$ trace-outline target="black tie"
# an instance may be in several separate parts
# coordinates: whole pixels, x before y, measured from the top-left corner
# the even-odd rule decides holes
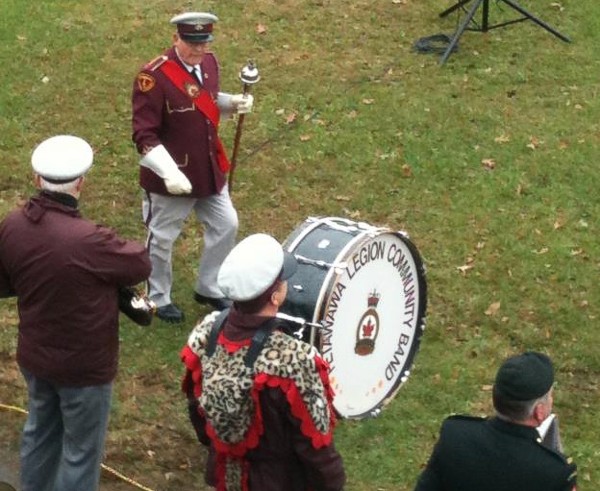
[[[201,85],[202,85],[202,81],[201,81],[195,68],[192,68],[190,72],[191,76]]]

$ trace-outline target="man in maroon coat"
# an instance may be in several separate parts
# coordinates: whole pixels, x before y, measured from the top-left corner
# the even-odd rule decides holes
[[[19,317],[17,361],[27,383],[29,415],[23,431],[21,451],[21,491],[93,491],[97,489],[111,401],[112,386],[117,370],[119,343],[119,288],[137,284],[148,277],[151,265],[145,247],[139,243],[122,239],[112,230],[83,219],[77,207],[86,171],[92,166],[93,153],[89,144],[80,138],[61,134],[44,141],[35,150],[32,157],[35,181],[41,192],[5,218],[0,225],[0,298],[17,297]]]
[[[173,37],[173,46],[162,55],[145,65],[138,74],[134,83],[132,98],[133,140],[142,158],[140,162],[140,185],[144,189],[143,216],[149,233],[147,243],[153,268],[149,281],[149,297],[158,307],[156,315],[167,322],[182,322],[184,314],[171,300],[173,244],[181,232],[185,220],[192,211],[205,227],[204,248],[198,271],[194,297],[200,303],[207,303],[220,310],[231,304],[217,287],[216,277],[221,263],[234,245],[238,224],[237,214],[228,194],[226,174],[229,169],[229,163],[218,133],[219,121],[223,114],[251,112],[253,102],[252,95],[231,95],[219,91],[219,68],[215,55],[207,49],[213,38],[213,26],[218,20],[216,16],[206,13],[190,12],[173,17],[170,22],[178,27]]]

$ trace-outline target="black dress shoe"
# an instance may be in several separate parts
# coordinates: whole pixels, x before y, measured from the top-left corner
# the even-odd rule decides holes
[[[166,322],[171,323],[179,323],[183,321],[185,317],[183,312],[175,305],[173,303],[157,308],[155,315],[160,319]]]
[[[194,296],[195,301],[201,304],[206,304],[210,305],[217,310],[223,310],[232,306],[232,301],[224,297],[220,298],[208,297],[201,295],[195,291]]]

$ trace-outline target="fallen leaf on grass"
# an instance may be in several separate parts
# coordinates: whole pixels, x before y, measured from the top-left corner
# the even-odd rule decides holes
[[[374,103],[374,99],[364,99],[363,98],[362,103],[366,105],[370,105]]]
[[[309,135],[301,135],[300,137],[300,141],[305,142],[311,140],[311,136]]]
[[[499,311],[501,304],[501,302],[495,302],[491,304],[485,312],[485,315],[489,316],[493,316]]]
[[[359,219],[361,216],[361,214],[359,210],[352,210],[344,209],[344,213],[348,215],[351,218],[355,219]]]
[[[259,34],[265,34],[267,31],[267,27],[263,24],[257,24],[256,28],[256,32]]]
[[[508,135],[502,134],[494,139],[495,142],[501,144],[510,142],[510,138]]]
[[[490,170],[491,170],[495,169],[496,165],[496,161],[493,159],[483,159],[481,162],[485,169]]]
[[[527,145],[527,147],[533,150],[537,149],[543,142],[541,141],[537,138],[533,136],[530,137],[530,141]]]
[[[412,170],[410,166],[406,164],[402,165],[402,176],[407,178],[412,176]]]
[[[466,275],[466,272],[474,268],[474,265],[472,264],[465,264],[465,265],[457,267],[457,269],[461,274]]]
[[[286,124],[290,124],[294,122],[296,120],[297,116],[297,114],[296,113],[292,113],[286,117]]]

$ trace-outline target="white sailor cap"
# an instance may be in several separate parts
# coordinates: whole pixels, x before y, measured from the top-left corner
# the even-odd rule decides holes
[[[58,183],[70,182],[85,174],[91,168],[93,161],[93,151],[90,145],[84,140],[78,137],[70,135],[58,135],[45,140],[36,147],[32,155],[32,167],[36,174],[51,182]]]
[[[297,265],[296,259],[292,255],[285,251],[277,240],[270,235],[259,233],[247,237],[237,244],[225,259],[220,268],[217,279],[219,287],[225,296],[231,300],[243,302],[256,299],[277,281],[287,280],[295,273]]]
[[[181,39],[188,42],[203,43],[209,42],[213,40],[213,26],[219,19],[213,14],[202,12],[187,12],[174,17],[169,21],[173,24],[177,25],[177,30]]]

